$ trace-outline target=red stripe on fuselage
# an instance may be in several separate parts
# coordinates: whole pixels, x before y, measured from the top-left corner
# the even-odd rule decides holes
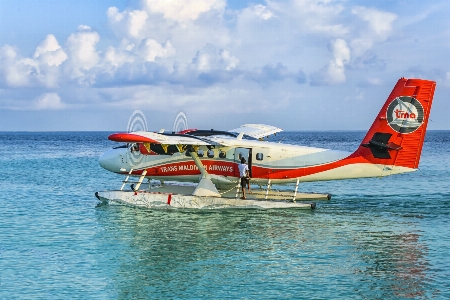
[[[352,154],[348,157],[337,161],[321,165],[304,167],[294,168],[278,168],[274,166],[273,168],[267,167],[262,167],[255,165],[252,166],[252,178],[277,179],[281,179],[298,178],[311,175],[341,167],[347,165],[355,164],[360,163],[370,163],[366,158]]]
[[[346,158],[333,162],[325,164],[313,166],[293,168],[280,168],[274,165],[273,167],[267,166],[259,166],[255,163],[252,167],[252,178],[277,179],[282,179],[297,178],[323,172],[347,165],[361,163],[371,163],[368,159],[360,155],[352,154]],[[148,168],[146,176],[155,176],[159,177],[170,176],[170,177],[177,176],[199,175],[200,173],[194,162],[186,161],[181,162],[170,163]],[[228,161],[202,160],[202,162],[208,173],[216,175],[238,177],[238,164],[233,162]],[[135,175],[141,175],[144,170],[136,170],[131,173]]]

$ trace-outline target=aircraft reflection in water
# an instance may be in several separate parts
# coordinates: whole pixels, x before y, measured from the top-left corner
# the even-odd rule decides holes
[[[151,292],[163,296],[186,298],[191,295],[199,295],[211,286],[219,285],[220,289],[210,289],[209,298],[237,298],[260,294],[262,282],[267,289],[273,284],[278,287],[270,296],[282,298],[288,293],[306,298],[316,298],[319,290],[323,298],[346,295],[348,299],[358,295],[366,299],[401,297],[417,297],[427,292],[426,272],[427,268],[427,249],[415,232],[414,225],[402,226],[403,220],[393,220],[380,216],[368,219],[366,213],[356,214],[347,210],[338,212],[336,218],[307,211],[290,210],[261,212],[244,210],[229,212],[177,212],[138,210],[107,206],[98,212],[99,223],[104,229],[102,239],[98,242],[121,247],[126,255],[117,258],[117,272],[113,285],[118,288],[119,295],[124,296],[131,294],[143,299]],[[342,227],[342,219],[349,223]]]

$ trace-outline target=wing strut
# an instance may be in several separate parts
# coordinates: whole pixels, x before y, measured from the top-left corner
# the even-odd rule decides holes
[[[221,197],[220,193],[217,191],[216,186],[212,183],[210,175],[208,173],[203,165],[201,161],[198,157],[196,152],[191,150],[190,154],[201,173],[201,178],[198,185],[192,194],[192,195],[197,196],[208,196]]]

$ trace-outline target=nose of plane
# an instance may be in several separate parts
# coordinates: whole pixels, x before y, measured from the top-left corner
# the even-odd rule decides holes
[[[106,152],[102,155],[100,156],[98,161],[100,166],[109,171],[114,172],[121,172],[124,167],[122,163],[120,155],[121,155],[123,151],[119,151],[123,149],[111,149]]]

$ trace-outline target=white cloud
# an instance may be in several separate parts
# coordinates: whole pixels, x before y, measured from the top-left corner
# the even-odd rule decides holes
[[[274,15],[266,6],[258,4],[253,7],[253,12],[254,10],[255,15],[264,20],[267,20],[273,17],[274,17]]]
[[[312,84],[317,85],[340,84],[346,82],[345,67],[349,62],[351,57],[350,50],[345,40],[341,39],[336,39],[331,42],[330,47],[333,54],[333,58],[325,68],[315,74],[314,73]]]
[[[33,75],[38,74],[38,63],[30,58],[22,58],[17,52],[15,48],[9,45],[6,45],[0,48],[0,73],[2,76],[4,81],[8,86],[15,87],[22,87],[31,86],[33,82]]]
[[[298,29],[304,32],[313,32],[336,37],[347,34],[349,30],[347,26],[343,24],[340,18],[341,15],[345,9],[345,6],[339,1],[333,1],[327,0],[323,1],[311,0],[290,0],[285,3],[273,1],[268,2],[269,7],[273,9],[277,9],[289,19],[289,21],[296,25]]]
[[[444,83],[447,87],[450,87],[450,72],[446,72],[445,76]]]
[[[109,46],[105,52],[104,57],[105,65],[109,65],[113,67],[114,68],[116,68],[127,62],[132,62],[135,60],[128,54],[124,52],[126,51],[121,51],[111,46]]]
[[[128,28],[129,35],[133,37],[138,37],[141,30],[143,28],[148,17],[147,13],[144,11],[138,10],[134,10],[130,12],[129,13],[130,19],[129,17],[130,22]]]
[[[346,41],[342,39],[337,39],[331,43],[333,54],[333,59],[330,63],[328,69],[328,73],[330,80],[330,82],[335,83],[341,83],[346,81],[345,73],[345,66],[350,60],[350,50],[347,45]]]
[[[65,108],[65,104],[62,103],[60,98],[58,94],[56,93],[46,93],[41,95],[34,101],[34,106],[30,108],[32,109],[39,110],[57,110]]]
[[[142,10],[123,11],[121,14],[116,7],[110,7],[107,11],[107,15],[110,23],[113,29],[119,37],[125,36],[129,38],[140,39],[142,38],[142,30],[144,27],[148,18],[148,14]]]
[[[150,12],[159,13],[163,14],[165,18],[176,21],[180,22],[187,21],[192,21],[198,19],[201,14],[207,12],[211,10],[222,10],[225,8],[226,2],[225,0],[185,0],[181,1],[177,0],[167,0],[163,1],[157,0],[143,0],[146,7]]]
[[[64,51],[59,44],[54,35],[49,34],[37,47],[34,54],[34,58],[38,60],[43,64],[46,64],[50,66],[58,66],[62,64],[68,57]]]
[[[239,62],[239,61],[236,57],[232,56],[228,50],[222,49],[218,51],[216,49],[213,45],[207,44],[202,50],[198,51],[196,55],[192,61],[192,65],[194,66],[194,70],[202,72],[208,72],[214,70],[219,70],[230,71],[236,68]]]
[[[359,37],[354,38],[350,43],[356,57],[357,56],[361,56],[368,50],[372,48],[375,43],[385,41],[393,31],[393,22],[397,19],[397,15],[392,13],[378,10],[376,9],[359,6],[352,9],[352,13],[359,17],[361,20],[366,21],[368,26],[360,29]]]
[[[77,32],[70,35],[67,40],[67,48],[72,65],[78,76],[82,76],[81,70],[89,70],[97,64],[99,60],[99,54],[96,49],[96,44],[99,42],[100,38],[97,32],[91,30],[90,26],[80,25]]]
[[[355,14],[363,20],[368,22],[371,30],[373,31],[375,35],[381,39],[386,39],[389,34],[392,30],[392,23],[397,19],[397,15],[393,13],[381,11],[376,9],[359,6],[352,9],[352,13]]]
[[[170,40],[168,40],[163,44],[161,44],[156,41],[152,39],[146,39],[141,43],[139,51],[143,59],[147,61],[153,62],[158,57],[164,58],[174,56],[176,53],[176,51],[172,44]]]
[[[53,35],[49,35],[37,46],[32,58],[22,57],[14,47],[7,45],[0,48],[0,76],[8,87],[32,87],[36,86],[53,87],[57,86],[60,79],[60,74],[59,67],[68,57],[64,51],[58,43]]]
[[[58,94],[53,92],[48,93],[44,93],[38,96],[31,100],[17,99],[12,98],[5,97],[7,98],[2,97],[0,100],[0,108],[11,110],[20,111],[50,110],[58,110],[63,109],[67,107],[61,100]]]
[[[161,102],[160,98],[170,99],[170,103],[164,104],[167,110],[181,107],[187,103],[196,103],[199,109],[209,110],[212,103],[225,103],[234,109],[241,102],[247,103],[250,110],[255,110],[250,101],[259,98],[258,109],[278,105],[277,90],[282,92],[283,105],[293,105],[291,94],[301,94],[305,97],[294,96],[297,102],[326,98],[326,91],[322,96],[318,88],[300,84],[309,82],[313,85],[329,85],[325,91],[356,87],[363,90],[378,86],[383,88],[391,77],[414,74],[432,77],[438,73],[441,86],[450,86],[450,68],[444,54],[449,32],[442,30],[438,38],[431,30],[423,29],[440,10],[436,9],[420,15],[420,22],[412,30],[409,20],[412,8],[407,12],[401,9],[406,4],[400,3],[388,7],[374,2],[372,7],[355,6],[355,1],[337,0],[271,0],[256,4],[248,0],[242,9],[228,9],[225,0],[192,0],[178,1],[143,0],[129,2],[134,6],[120,10],[113,6],[107,10],[105,19],[113,33],[102,36],[87,25],[80,25],[78,30],[58,41],[53,34],[45,33],[34,51],[24,51],[8,45],[0,45],[0,92],[4,89],[8,91],[8,101],[2,100],[10,110],[28,106],[34,109],[67,108],[59,96],[69,103],[72,109],[82,102],[85,109],[97,105],[100,110],[107,106],[133,107]],[[424,72],[411,72],[411,67],[418,65]],[[156,90],[156,96],[149,97]]]
[[[232,69],[236,68],[239,62],[239,59],[231,55],[231,53],[227,50],[221,50],[219,54],[221,59],[225,65],[225,69],[228,71],[232,70]]]
[[[378,78],[369,78],[371,77],[367,78],[367,82],[369,85],[376,86],[380,86],[382,84],[382,80]]]

